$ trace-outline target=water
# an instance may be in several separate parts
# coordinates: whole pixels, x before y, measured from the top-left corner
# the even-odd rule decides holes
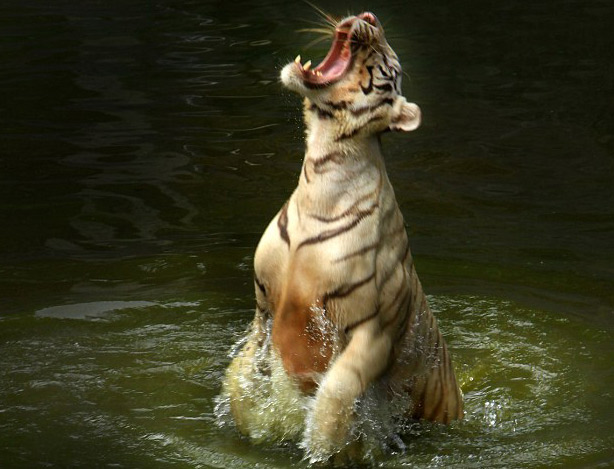
[[[259,235],[297,182],[303,146],[298,100],[278,86],[279,67],[300,52],[304,58],[323,58],[326,44],[303,50],[313,36],[295,33],[318,17],[308,5],[282,2],[125,2],[6,0],[0,7],[0,129],[0,467],[74,466],[157,467],[285,467],[305,465],[295,445],[254,445],[216,422],[213,410],[230,349],[250,322],[253,306],[252,261]],[[380,17],[408,75],[404,80],[404,93],[423,108],[424,127],[410,136],[386,135],[383,144],[390,176],[407,222],[417,269],[452,351],[465,394],[467,419],[450,427],[415,425],[404,439],[404,454],[394,447],[377,455],[372,463],[384,467],[605,467],[614,464],[612,389],[614,385],[614,190],[614,70],[609,59],[614,8],[607,1],[523,2],[475,2],[374,2],[367,6]],[[357,7],[338,1],[325,7],[340,15]]]

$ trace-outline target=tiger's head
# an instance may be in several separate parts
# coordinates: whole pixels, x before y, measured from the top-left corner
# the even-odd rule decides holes
[[[289,89],[305,97],[305,113],[308,126],[310,118],[336,122],[341,129],[337,139],[376,134],[389,130],[410,131],[420,126],[421,116],[420,108],[416,104],[408,102],[401,94],[401,67],[397,56],[385,39],[383,28],[375,15],[368,12],[342,19],[335,26],[332,46],[325,58],[318,66],[311,67],[311,61],[302,64],[300,56],[284,67],[281,73],[281,81]]]

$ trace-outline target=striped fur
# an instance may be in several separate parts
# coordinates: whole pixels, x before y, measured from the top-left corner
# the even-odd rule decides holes
[[[341,21],[337,28],[351,35],[351,64],[342,78],[329,85],[303,79],[306,73],[293,63],[282,70],[282,83],[304,97],[304,117],[307,129],[306,152],[298,187],[267,228],[256,250],[255,266],[256,315],[246,343],[228,370],[224,388],[230,399],[233,417],[242,433],[250,434],[250,399],[241,383],[255,379],[258,374],[266,374],[275,361],[280,361],[286,374],[295,384],[297,393],[314,398],[300,437],[311,460],[324,460],[344,448],[350,437],[355,404],[374,381],[385,380],[392,392],[409,394],[412,403],[405,416],[446,423],[463,417],[462,399],[446,344],[431,313],[415,270],[402,217],[383,163],[380,146],[380,134],[389,130],[412,130],[420,124],[420,110],[401,96],[401,70],[397,57],[384,38],[382,28],[373,15],[367,13]]]

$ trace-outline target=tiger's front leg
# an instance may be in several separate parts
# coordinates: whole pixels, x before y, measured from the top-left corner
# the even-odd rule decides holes
[[[353,329],[351,340],[345,349],[330,367],[319,387],[315,397],[315,403],[307,419],[303,443],[312,462],[325,461],[350,443],[355,403],[363,394],[369,385],[385,372],[390,360],[392,345],[390,337],[381,331],[378,322],[375,318]]]

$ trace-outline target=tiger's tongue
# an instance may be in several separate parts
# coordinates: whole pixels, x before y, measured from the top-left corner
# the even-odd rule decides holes
[[[315,68],[311,70],[311,60],[302,65],[301,64],[299,55],[295,61],[301,68],[303,79],[307,82],[315,84],[329,84],[340,79],[347,69],[351,59],[351,54],[347,32],[343,31],[337,30],[332,46],[324,60]]]

